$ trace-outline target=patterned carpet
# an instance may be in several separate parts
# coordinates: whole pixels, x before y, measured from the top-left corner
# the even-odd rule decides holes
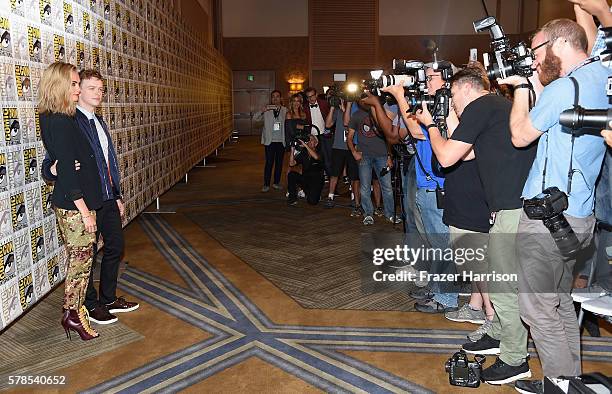
[[[120,323],[107,326],[95,326],[101,335],[97,339],[87,342],[82,342],[74,332],[72,341],[66,340],[66,336],[60,324],[62,307],[63,285],[61,285],[16,323],[0,335],[0,377],[5,377],[17,375],[51,375],[55,371],[78,364],[90,358],[116,349],[143,338],[139,333]],[[0,391],[8,388],[8,379],[0,379]]]
[[[327,392],[402,392],[423,393],[431,391],[412,382],[345,355],[344,351],[435,353],[450,354],[462,344],[467,332],[458,330],[380,329],[375,328],[283,325],[273,323],[231,283],[213,267],[174,229],[160,216],[142,217],[139,222],[159,250],[188,285],[186,289],[134,268],[128,268],[121,286],[124,291],[214,335],[210,338],[89,389],[86,393],[120,392],[178,391],[252,357],[257,357]],[[594,338],[583,342],[585,360],[612,362],[612,340]]]
[[[91,342],[67,341],[58,322],[61,287],[0,336],[0,384],[6,384],[5,376],[17,373],[66,375],[69,385],[60,392],[111,393],[172,392],[201,393],[384,393],[475,392],[449,386],[443,367],[445,360],[461,346],[473,325],[448,322],[442,317],[411,312],[413,301],[404,289],[380,289],[363,280],[360,259],[362,237],[372,233],[398,235],[400,229],[380,220],[366,229],[357,218],[349,218],[348,199],[343,197],[336,208],[311,207],[301,203],[298,208],[286,207],[283,192],[260,193],[261,150],[256,139],[228,147],[221,158],[206,161],[218,167],[193,170],[187,184],[179,183],[161,199],[161,211],[177,211],[175,215],[142,215],[126,228],[126,259],[131,262],[121,277],[119,293],[142,304],[138,311],[120,315],[120,323],[100,328],[101,338]],[[612,375],[612,340],[606,327],[603,338],[582,337],[584,371],[600,371]],[[483,385],[479,393],[512,393],[514,388]],[[537,355],[530,342],[531,368],[535,377],[541,377]],[[21,392],[32,392],[31,388],[22,388]]]

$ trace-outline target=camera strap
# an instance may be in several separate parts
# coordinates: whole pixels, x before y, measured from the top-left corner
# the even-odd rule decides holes
[[[415,153],[414,154],[417,160],[419,166],[425,175],[427,181],[434,181],[436,184],[436,189],[442,189],[442,188],[435,178],[433,178],[429,172],[425,169],[419,156],[414,137],[410,134],[410,131],[408,131],[408,134],[405,140],[404,140],[406,144],[411,145]]]
[[[573,132],[571,135],[571,143],[570,160],[568,174],[567,193],[570,194],[571,192],[571,187],[574,170],[573,167],[573,154],[576,135]],[[546,136],[546,154],[544,166],[542,176],[542,191],[546,190],[546,174],[548,159],[548,133]],[[574,86],[574,109],[578,107],[579,97],[579,86],[577,80],[573,76],[569,76],[569,78],[572,82]],[[595,60],[589,59],[590,61],[581,65],[582,66],[590,63]]]

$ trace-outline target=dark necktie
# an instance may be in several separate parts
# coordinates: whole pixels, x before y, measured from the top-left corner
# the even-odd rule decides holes
[[[311,103],[310,108],[317,108],[318,106],[318,104],[312,104]]]
[[[94,119],[89,119],[89,122],[91,127],[95,134],[96,135],[98,134],[97,127],[95,123]],[[110,168],[108,163],[106,163],[107,167],[107,172],[110,184],[113,185],[112,178],[110,171]],[[100,142],[100,147],[101,145],[101,140]]]

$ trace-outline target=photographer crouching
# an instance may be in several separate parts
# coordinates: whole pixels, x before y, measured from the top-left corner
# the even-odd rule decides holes
[[[291,151],[289,163],[290,169],[288,176],[288,189],[289,195],[287,201],[288,206],[297,206],[297,187],[300,186],[305,193],[308,204],[314,205],[318,204],[324,184],[324,167],[321,158],[320,148],[317,136],[309,134],[308,128],[303,128],[307,132],[296,136],[296,149]]]
[[[596,136],[572,134],[559,123],[560,113],[578,104],[586,108],[602,108],[608,105],[605,87],[609,72],[597,59],[587,57],[587,37],[583,28],[569,19],[559,19],[548,22],[534,36],[532,42],[535,58],[534,66],[541,82],[545,87],[533,109],[529,110],[529,83],[525,77],[513,76],[498,82],[515,86],[515,97],[510,120],[512,143],[517,147],[525,147],[539,138],[537,154],[523,190],[524,210],[520,217],[517,241],[520,316],[529,325],[541,362],[544,375],[552,377],[581,375],[580,335],[576,315],[570,294],[576,252],[590,243],[595,223],[593,211],[595,182],[600,171],[605,151],[603,140]],[[516,382],[516,387],[529,392],[538,392],[542,382]]]

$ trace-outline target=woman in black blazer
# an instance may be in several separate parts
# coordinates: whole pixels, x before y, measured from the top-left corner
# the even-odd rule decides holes
[[[101,207],[101,184],[94,155],[90,145],[73,118],[80,92],[79,84],[80,80],[75,66],[65,63],[57,62],[50,65],[43,73],[40,84],[39,102],[40,122],[43,143],[52,161],[57,160],[57,174],[52,199],[60,231],[66,247],[69,261],[66,274],[63,317],[61,322],[69,339],[71,330],[76,331],[83,340],[89,340],[100,336],[90,325],[87,309],[83,306],[93,258],[93,245],[95,241],[96,225],[95,210]],[[75,170],[75,161],[80,162],[80,170]]]

